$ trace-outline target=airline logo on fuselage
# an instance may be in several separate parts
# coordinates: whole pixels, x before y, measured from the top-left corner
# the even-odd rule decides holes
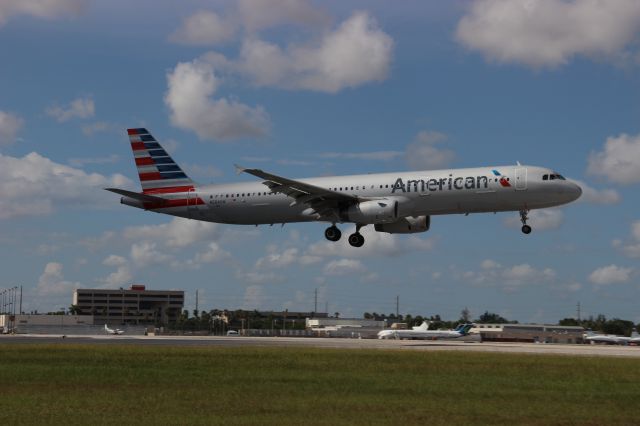
[[[488,189],[489,178],[486,176],[463,176],[456,177],[449,175],[449,177],[441,178],[408,179],[406,182],[400,177],[398,177],[392,187],[392,193],[400,192],[404,193],[413,192],[430,192],[447,190],[484,189]]]

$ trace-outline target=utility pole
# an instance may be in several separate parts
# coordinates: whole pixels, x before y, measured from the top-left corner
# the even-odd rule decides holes
[[[581,321],[581,306],[579,300],[577,303],[577,317],[578,321]]]
[[[396,318],[399,322],[399,295],[397,295],[396,298]]]
[[[318,290],[319,289],[315,288],[314,305],[314,316],[317,311],[317,300]]]
[[[325,304],[325,312],[328,316],[328,301],[326,301]]]
[[[19,314],[22,314],[22,284],[20,287],[20,295],[19,310]]]
[[[196,316],[198,316],[198,289],[196,289],[196,299],[195,304]]]

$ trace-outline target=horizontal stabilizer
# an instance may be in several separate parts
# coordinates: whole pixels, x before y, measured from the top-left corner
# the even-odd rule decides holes
[[[105,188],[105,190],[116,193],[123,196],[138,200],[142,202],[163,203],[167,201],[166,199],[160,197],[148,195],[140,193],[125,190],[117,188]]]

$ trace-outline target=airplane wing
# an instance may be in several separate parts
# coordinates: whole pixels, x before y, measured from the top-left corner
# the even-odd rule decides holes
[[[265,172],[259,169],[246,169],[236,165],[237,172],[240,173],[244,172],[260,178],[264,180],[263,184],[270,188],[272,192],[284,194],[294,199],[290,206],[301,204],[305,204],[312,208],[316,213],[322,217],[333,216],[337,215],[337,209],[343,206],[355,204],[365,199],[359,197],[334,191],[295,180],[290,179]]]

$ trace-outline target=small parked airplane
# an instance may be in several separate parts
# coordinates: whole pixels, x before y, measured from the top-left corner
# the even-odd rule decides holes
[[[109,328],[107,324],[105,324],[105,331],[109,334],[115,335],[119,335],[124,334],[124,330],[118,329],[113,329]]]
[[[411,330],[395,329],[391,329],[383,330],[378,333],[378,339],[428,339],[432,340],[443,339],[453,339],[462,337],[468,335],[469,330],[473,327],[473,324],[461,324],[454,330],[428,330],[429,322],[425,321],[419,326],[414,326]]]
[[[122,196],[121,204],[159,213],[210,222],[252,225],[318,221],[332,224],[325,231],[325,237],[332,242],[341,239],[341,232],[335,224],[354,223],[357,230],[348,237],[349,244],[359,248],[365,243],[359,229],[370,224],[379,232],[404,234],[424,232],[429,229],[432,215],[481,213],[486,212],[519,211],[523,233],[530,234],[531,228],[527,223],[529,210],[558,206],[578,199],[582,192],[581,188],[558,173],[547,168],[521,165],[423,171],[291,179],[256,169],[247,169],[236,165],[237,173],[246,173],[260,178],[263,182],[247,182],[211,185],[196,185],[145,128],[132,128],[128,132],[143,193],[116,188],[105,188]]]

